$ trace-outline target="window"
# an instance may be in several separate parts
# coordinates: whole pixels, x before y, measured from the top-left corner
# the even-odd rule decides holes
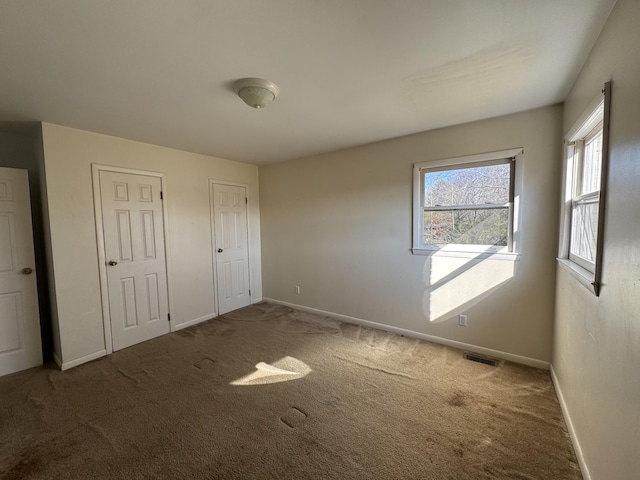
[[[571,260],[592,272],[595,268],[595,257],[597,244],[598,216],[600,197],[601,165],[602,155],[602,121],[584,138],[574,141],[573,168],[573,189],[571,215],[571,232],[569,256]]]
[[[606,185],[606,173],[608,142],[608,108],[611,84],[607,83],[602,95],[598,95],[566,136],[566,159],[565,204],[563,214],[563,228],[564,232],[561,248],[561,259],[565,260],[565,264],[587,280],[594,288],[595,294],[599,294],[599,284],[604,218],[604,189]]]
[[[431,252],[435,250],[488,253],[514,252],[514,207],[516,156],[521,155],[522,149],[517,149],[423,163],[414,165],[414,253]]]

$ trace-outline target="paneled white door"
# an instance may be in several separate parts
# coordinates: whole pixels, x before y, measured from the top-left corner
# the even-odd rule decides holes
[[[42,352],[36,278],[28,178],[27,170],[8,168],[0,168],[0,375],[12,373],[42,364]]]
[[[106,171],[102,170],[99,174],[109,305],[113,350],[118,350],[167,333],[170,329],[168,313],[168,298],[164,234],[163,206],[161,196],[161,181],[160,177]]]
[[[214,217],[214,240],[217,289],[218,313],[222,314],[232,311],[250,304],[248,249],[247,211],[246,192],[245,187],[221,184],[213,184],[212,192]]]

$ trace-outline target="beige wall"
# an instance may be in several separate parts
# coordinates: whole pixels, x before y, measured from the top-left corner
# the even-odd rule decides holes
[[[522,113],[409,136],[319,156],[260,167],[264,297],[482,347],[542,361],[550,361],[560,176],[561,106],[555,106]],[[521,218],[520,227],[522,256],[518,262],[418,256],[410,253],[412,234],[412,164],[419,162],[507,149],[524,146],[525,156],[522,170]],[[468,314],[469,327],[458,327],[456,315],[462,312]],[[295,285],[301,286],[301,295],[294,294]]]
[[[636,0],[619,0],[565,104],[564,131],[568,130],[590,101],[601,89],[606,81],[612,80],[612,97],[610,135],[610,167],[607,204],[602,289],[600,297],[596,297],[564,270],[558,269],[553,367],[592,480],[627,480],[640,478],[640,263],[640,64],[638,53],[640,42],[640,3]]]
[[[43,136],[51,247],[60,346],[57,354],[65,365],[89,358],[105,349],[99,278],[91,167],[92,163],[165,173],[166,177],[165,197],[168,208],[168,231],[167,242],[169,254],[171,315],[173,327],[188,322],[212,317],[215,313],[209,193],[209,178],[248,184],[249,222],[252,235],[250,245],[252,277],[251,284],[254,299],[261,298],[261,275],[258,170],[256,166],[204,156],[44,123]]]
[[[40,204],[42,220],[42,232],[40,236],[42,256],[42,270],[46,277],[42,275],[38,276],[39,288],[39,297],[44,297],[44,302],[41,302],[41,330],[50,332],[51,340],[45,347],[43,354],[45,361],[51,360],[53,353],[57,351],[59,359],[61,350],[59,322],[58,324],[55,282],[53,270],[53,257],[51,249],[50,223],[47,196],[43,141],[42,127],[40,123],[34,135],[34,152],[37,170],[39,174],[38,188],[40,195]],[[47,325],[42,325],[43,311],[48,315],[44,319]]]

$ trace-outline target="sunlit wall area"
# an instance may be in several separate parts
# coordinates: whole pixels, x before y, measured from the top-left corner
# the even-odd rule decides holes
[[[265,298],[386,325],[392,327],[544,361],[550,360],[561,175],[562,131],[562,111],[560,106],[552,106],[521,113],[417,134],[322,155],[260,167],[261,217],[263,284]],[[438,258],[412,254],[412,180],[413,164],[517,148],[524,148],[524,157],[516,175],[521,175],[522,186],[516,199],[517,223],[514,237],[521,255],[517,261],[491,259],[475,262],[469,258]],[[457,313],[468,314],[468,327],[458,327]]]
[[[423,298],[423,310],[425,315],[432,323],[448,321],[454,316],[465,312],[483,300],[503,284],[508,281],[514,276],[515,266],[515,261],[510,260],[486,258],[481,256],[466,258],[433,255],[428,257],[424,264],[423,279],[426,288]]]

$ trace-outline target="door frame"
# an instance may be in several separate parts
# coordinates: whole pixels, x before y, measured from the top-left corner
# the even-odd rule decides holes
[[[99,176],[101,171],[158,177],[161,182],[163,218],[163,233],[164,239],[168,305],[169,313],[173,304],[172,297],[172,277],[170,257],[170,246],[167,240],[169,236],[168,209],[166,182],[166,177],[164,173],[91,163],[92,177],[97,247],[103,321],[105,348],[107,354],[113,353],[113,342],[111,328],[111,319],[109,303],[104,233],[100,184]],[[175,331],[174,322],[169,321],[170,332]]]
[[[248,275],[248,287],[250,292],[252,292],[252,284],[253,272],[251,259],[252,255],[250,240],[252,238],[251,234],[249,217],[251,201],[248,184],[224,180],[209,178],[209,185],[210,207],[211,236],[212,260],[213,278],[214,282],[213,286],[215,303],[214,308],[214,315],[216,318],[219,314],[218,281],[216,258],[216,239],[215,234],[214,185],[223,185],[240,187],[244,187],[247,200],[246,205],[247,256],[249,277]],[[249,305],[253,304],[254,297],[252,293],[249,294]]]

